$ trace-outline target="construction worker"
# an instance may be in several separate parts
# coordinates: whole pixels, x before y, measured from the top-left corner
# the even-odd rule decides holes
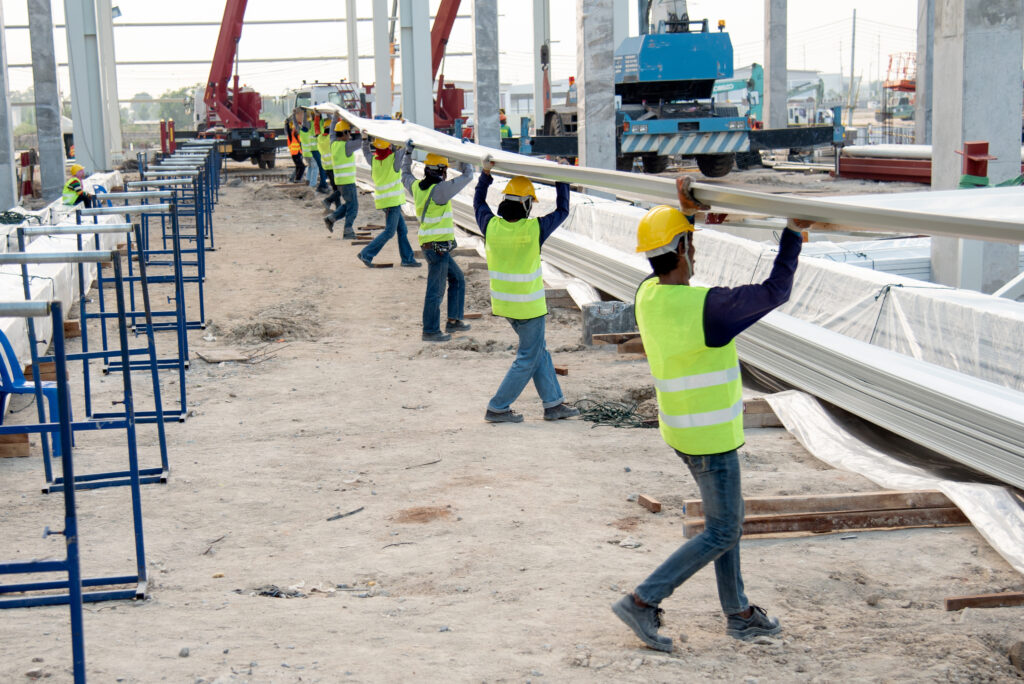
[[[512,137],[512,132],[511,128],[507,125],[507,118],[504,110],[500,110],[499,117],[500,125],[500,138],[508,138]]]
[[[73,206],[81,203],[87,208],[93,207],[94,196],[85,192],[82,182],[86,177],[85,168],[77,163],[70,166],[70,172],[71,176],[65,184],[62,193],[62,204],[66,206]]]
[[[326,181],[320,156],[319,146],[319,142],[321,130],[319,113],[311,110],[310,115],[309,129],[310,135],[310,150],[313,162],[310,164],[309,181],[310,187],[319,192],[326,192]]]
[[[314,188],[317,182],[317,167],[313,158],[313,152],[316,148],[316,141],[313,134],[313,127],[312,122],[313,116],[311,112],[305,109],[299,109],[304,117],[299,120],[303,123],[300,128],[300,141],[302,148],[302,153],[307,169],[306,174],[309,187]]]
[[[301,109],[297,107],[293,111],[292,115],[285,120],[285,128],[287,139],[288,150],[295,166],[295,171],[293,175],[292,182],[301,182],[302,177],[305,170],[305,164],[303,161],[302,130],[301,132],[302,116]]]
[[[401,206],[406,199],[401,182],[401,163],[407,151],[394,149],[390,142],[380,138],[375,138],[372,143],[372,152],[369,137],[364,130],[363,134],[362,151],[367,162],[371,167],[371,174],[374,185],[374,198],[376,208],[385,211],[385,229],[358,253],[358,257],[367,267],[371,267],[372,261],[390,238],[396,235],[402,267],[420,267],[421,263],[415,260],[413,251],[407,237],[407,227],[401,212]]]
[[[741,640],[777,634],[781,629],[778,620],[746,600],[740,566],[740,539],[744,514],[737,449],[744,444],[742,386],[734,337],[789,298],[802,240],[799,229],[810,224],[793,220],[781,236],[771,275],[762,283],[732,288],[691,286],[694,264],[694,215],[705,208],[691,193],[691,180],[687,176],[676,183],[681,210],[665,205],[652,208],[637,225],[637,251],[646,254],[654,273],[639,286],[636,294],[635,315],[656,388],[661,436],[689,468],[701,492],[706,524],[704,531],[681,546],[637,588],[612,606],[612,610],[652,650],[672,651],[672,639],[659,635],[661,602],[702,567],[714,561],[720,605],[727,617],[726,634]]]
[[[345,219],[343,239],[355,239],[354,224],[358,211],[358,195],[356,187],[356,164],[354,154],[360,149],[361,141],[351,139],[351,125],[345,120],[335,114],[332,135],[331,150],[335,191],[321,202],[330,213],[323,218],[328,231],[333,232],[334,223],[344,215]],[[337,207],[331,212],[332,203]]]
[[[418,240],[428,265],[427,282],[424,304],[422,337],[423,341],[442,342],[450,340],[452,332],[468,331],[471,326],[463,321],[465,292],[465,280],[461,270],[450,254],[456,245],[451,199],[470,183],[473,177],[473,167],[464,161],[460,166],[460,176],[447,181],[448,159],[436,154],[428,154],[424,162],[424,178],[418,181],[412,173],[412,140],[407,143],[402,168],[402,181],[405,188],[412,195],[419,224]],[[444,333],[440,329],[440,306],[446,280],[448,285],[447,319]]]
[[[516,358],[486,409],[485,421],[520,423],[524,417],[510,408],[532,378],[543,404],[545,421],[577,416],[580,410],[566,405],[545,340],[545,320],[547,311],[540,259],[541,245],[569,215],[569,189],[566,183],[556,183],[556,210],[540,218],[528,218],[537,196],[532,183],[523,176],[512,177],[503,190],[503,199],[495,216],[486,203],[487,191],[493,180],[490,173],[493,163],[488,161],[484,167],[474,195],[474,207],[477,223],[485,238],[487,262],[489,272],[492,314],[506,318],[519,338]]]
[[[326,116],[318,116],[319,131],[316,142],[316,148],[321,169],[321,176],[316,191],[324,194],[334,190],[332,153],[331,152],[331,144],[330,117]]]

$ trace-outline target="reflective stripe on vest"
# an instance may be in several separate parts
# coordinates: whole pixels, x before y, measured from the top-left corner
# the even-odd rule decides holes
[[[428,199],[435,185],[424,190],[420,188],[420,183],[416,182],[412,185],[416,214],[420,221],[418,236],[419,244],[441,241],[451,241],[455,239],[454,231],[453,214],[450,201],[443,205],[439,205]]]
[[[659,408],[659,420],[662,437],[672,447],[685,454],[706,455],[727,452],[744,444],[742,418],[742,384],[734,341],[721,348],[708,348],[704,342],[703,309],[708,289],[681,285],[662,285],[653,277],[638,288],[635,306],[636,318],[654,379]]]
[[[394,154],[387,156],[383,161],[374,157],[372,162],[371,171],[374,184],[374,190],[375,208],[382,209],[399,206],[406,200],[404,190],[401,186],[401,173],[394,169]]]
[[[321,164],[324,170],[333,170],[333,163],[331,151],[331,142],[328,134],[323,134],[318,137],[317,144],[317,148],[320,154],[321,160]]]
[[[492,309],[494,315],[523,320],[545,315],[547,310],[540,260],[540,228],[538,219],[526,219],[511,223],[499,217],[493,217],[488,224],[485,237]]]
[[[65,184],[62,191],[62,204],[67,205],[74,205],[82,191],[80,180],[72,176]],[[75,189],[71,189],[73,184],[76,185]]]
[[[312,136],[311,132],[307,130],[302,130],[300,127],[299,132],[299,136],[303,158],[311,158],[313,145]]]
[[[354,154],[350,155],[345,155],[346,141],[340,140],[334,140],[331,146],[335,185],[343,185],[354,184],[356,179],[356,164]]]

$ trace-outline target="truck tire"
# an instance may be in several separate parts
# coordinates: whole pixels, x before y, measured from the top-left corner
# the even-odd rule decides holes
[[[749,151],[747,152],[741,152],[737,153],[735,162],[738,169],[745,170],[750,168],[762,166],[762,162],[760,152],[756,151]]]
[[[650,174],[661,173],[668,167],[668,157],[653,155],[644,155],[642,158],[644,172]]]
[[[258,168],[262,170],[268,168],[267,163],[262,159],[258,159],[257,162]]]
[[[732,169],[735,161],[735,154],[726,154],[724,155],[697,155],[695,159],[699,169],[704,176],[713,178],[726,176]]]
[[[628,172],[632,171],[635,157],[633,156],[621,156],[616,158],[616,169],[619,171],[623,171]]]

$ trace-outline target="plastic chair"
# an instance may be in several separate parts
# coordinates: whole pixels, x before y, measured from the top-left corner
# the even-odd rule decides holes
[[[0,362],[0,424],[2,424],[12,394],[35,394],[35,386],[33,382],[26,379],[9,340],[4,333],[0,330],[0,346],[2,346],[3,358]],[[57,400],[57,384],[53,381],[41,381],[43,396],[47,399],[49,420],[54,420],[59,414]],[[53,451],[55,456],[60,456],[62,452],[59,435],[53,434]]]

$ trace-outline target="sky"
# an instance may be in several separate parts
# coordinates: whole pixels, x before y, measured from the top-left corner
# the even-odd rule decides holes
[[[867,81],[884,76],[889,54],[916,49],[916,0],[788,0],[788,61],[790,68],[849,73],[854,9],[857,13],[855,71]],[[241,63],[240,80],[266,95],[279,95],[304,80],[339,80],[348,78],[346,35],[343,22],[279,26],[249,25],[243,31],[238,53],[244,58],[328,57],[315,62]],[[119,97],[124,99],[142,91],[153,95],[206,80],[218,32],[218,27],[126,27],[114,28],[117,60],[205,60],[203,65],[120,66],[118,70]],[[763,0],[689,0],[689,15],[694,19],[725,20],[733,43],[735,67],[763,61]],[[520,84],[532,81],[532,3],[528,0],[498,0],[501,83]],[[176,21],[220,21],[225,3],[214,0],[177,0],[168,3],[151,0],[113,0],[123,14],[114,23]],[[551,0],[552,79],[559,80],[575,74],[576,0]],[[249,0],[246,20],[272,20],[286,18],[343,18],[344,0],[312,0],[302,3],[283,3],[279,0]],[[30,63],[28,30],[8,29],[4,40],[9,64]],[[472,49],[471,20],[458,19],[448,44],[448,53],[468,53]],[[442,69],[448,80],[472,80],[472,58],[453,55],[447,59]],[[9,26],[27,24],[25,0],[1,0],[4,22]],[[31,69],[9,69],[9,88],[20,91],[31,85]],[[359,52],[364,56],[372,53],[372,23],[359,23]],[[66,61],[66,39],[62,28],[54,31],[58,61]],[[361,81],[373,81],[373,60],[360,61]],[[371,17],[371,0],[357,0],[358,16]],[[56,23],[63,23],[63,1],[52,0]],[[67,71],[60,69],[62,91],[67,94]],[[463,0],[461,14],[469,14],[473,0]],[[432,15],[441,0],[413,0],[429,3]],[[395,82],[401,82],[401,66],[396,66]],[[631,16],[631,34],[635,34],[636,18]],[[632,11],[636,0],[625,0]]]

